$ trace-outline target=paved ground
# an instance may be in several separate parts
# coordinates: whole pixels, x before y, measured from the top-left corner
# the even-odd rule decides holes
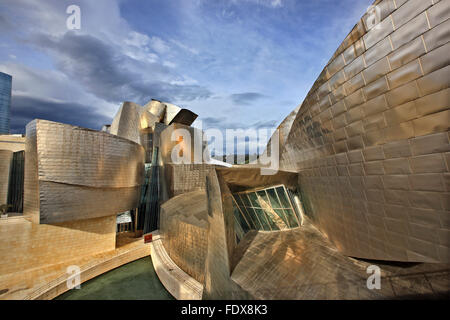
[[[333,247],[319,231],[310,225],[289,231],[265,233],[261,232],[249,233],[240,243],[233,259],[234,269],[231,278],[256,299],[394,299],[417,298],[449,298],[450,286],[450,265],[443,264],[411,263],[393,263],[377,261],[366,261],[350,258],[339,253]],[[366,271],[369,265],[378,265],[381,269],[381,290],[369,290],[366,285],[369,275]]]

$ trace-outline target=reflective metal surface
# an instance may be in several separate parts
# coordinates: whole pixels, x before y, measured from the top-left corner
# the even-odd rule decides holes
[[[383,0],[374,2],[380,23],[373,25],[369,24],[372,18],[368,13],[359,21],[337,50],[312,87],[295,116],[286,139],[281,133],[281,170],[298,172],[300,188],[310,204],[316,224],[340,251],[351,256],[384,260],[449,262],[450,243],[449,146],[450,57],[450,34],[449,1],[414,0],[404,1]],[[286,131],[292,118],[292,113],[280,127],[282,132]]]
[[[106,133],[43,120],[34,120],[27,125],[24,194],[24,214],[32,216],[35,222],[46,223],[51,223],[113,215],[137,207],[139,196],[140,187],[143,181],[144,163],[144,151],[143,147],[131,141]]]

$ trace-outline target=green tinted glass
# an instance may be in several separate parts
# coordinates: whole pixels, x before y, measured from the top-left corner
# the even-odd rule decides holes
[[[252,192],[247,194],[250,199],[251,203],[253,207],[258,207],[259,209],[260,205],[258,199],[256,195],[256,193]]]
[[[291,228],[293,228],[298,227],[298,223],[296,218],[292,210],[290,209],[285,209],[284,212],[289,222]]]
[[[271,229],[265,216],[265,214],[263,210],[261,209],[255,209],[255,211],[258,216],[260,222],[261,222],[263,229],[263,230],[270,231]]]
[[[251,213],[248,212],[246,207],[241,207],[243,208],[240,208],[242,212],[245,216],[245,217],[249,223],[250,224],[250,228],[254,230],[258,230],[260,228],[259,224],[256,219],[253,212]]]
[[[275,221],[275,218],[273,217],[274,213],[272,213],[269,211],[264,211],[265,215],[272,230],[280,230],[280,229],[277,225]]]
[[[238,196],[240,195],[234,195],[234,199],[235,199],[238,205],[238,206],[242,207],[244,206],[242,202],[240,197]]]
[[[287,219],[283,211],[283,209],[274,209],[274,210],[279,217],[281,218],[288,228],[289,228],[289,224]]]
[[[267,195],[265,191],[264,190],[262,191],[258,191],[257,193],[265,202],[269,203]]]
[[[291,206],[289,200],[288,200],[286,192],[285,192],[283,187],[279,187],[277,188],[276,188],[279,198],[281,202],[282,207],[285,208],[291,208]]]
[[[247,224],[247,223],[241,214],[238,208],[236,207],[235,207],[233,212],[236,220],[238,222],[244,233],[246,233],[249,231],[249,227]]]
[[[279,201],[274,189],[268,189],[267,191],[268,197],[269,195],[270,202],[273,208],[281,208]]]
[[[261,224],[256,216],[256,214],[252,207],[246,207],[248,208],[244,208],[247,210],[248,214],[253,221],[255,225],[255,229],[257,230],[261,230],[262,229]]]
[[[249,200],[246,194],[241,194],[240,196],[242,200],[242,201],[246,207],[251,207],[250,201]]]

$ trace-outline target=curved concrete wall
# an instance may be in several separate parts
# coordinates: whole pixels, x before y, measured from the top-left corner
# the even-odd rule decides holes
[[[449,125],[450,77],[449,54],[450,26],[448,1],[417,0],[401,1],[375,1],[373,10],[362,17],[342,43],[309,92],[296,115],[286,141],[282,138],[280,169],[299,173],[299,183],[310,203],[316,224],[343,253],[351,256],[383,260],[449,262],[450,243],[449,164]]]
[[[92,218],[113,215],[137,207],[143,177],[144,165],[144,151],[143,147],[131,141],[106,133],[43,120],[34,120],[27,125],[27,131],[24,194],[24,214],[32,216],[35,222],[50,223]]]

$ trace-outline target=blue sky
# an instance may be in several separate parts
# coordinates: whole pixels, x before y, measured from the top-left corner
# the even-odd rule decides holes
[[[142,104],[153,98],[177,104],[198,113],[204,128],[243,128],[276,127],[303,99],[315,80],[338,46],[372,2],[364,0],[311,0],[307,1],[283,0],[187,0],[143,1],[139,0],[49,1],[1,0],[0,9],[0,71],[13,75],[12,132],[24,132],[24,126],[35,117],[97,129],[110,122],[122,101],[132,101]],[[66,8],[73,3],[81,7],[81,30],[67,30],[66,25]]]

